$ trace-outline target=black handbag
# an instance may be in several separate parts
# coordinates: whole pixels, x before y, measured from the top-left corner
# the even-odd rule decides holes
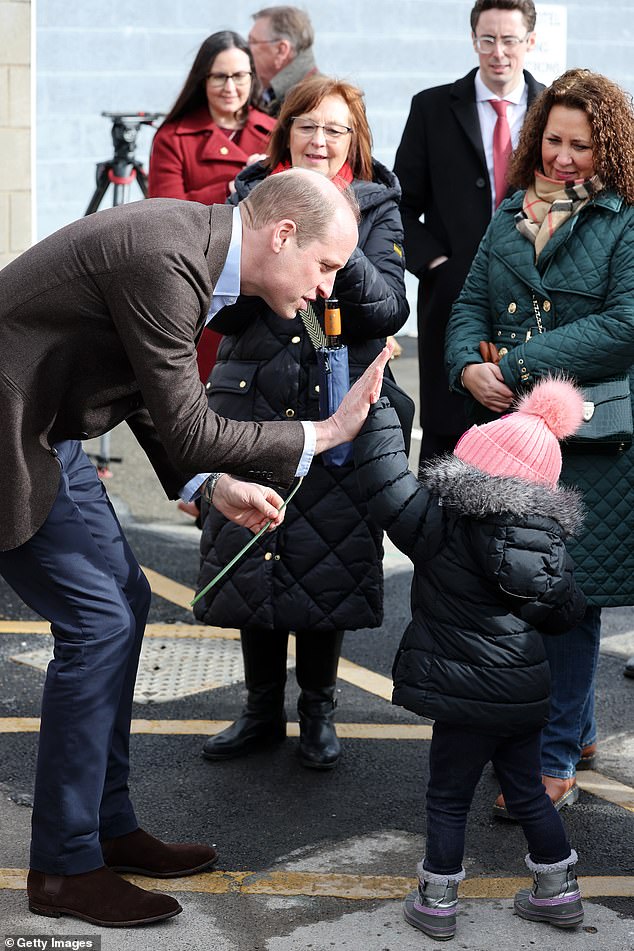
[[[623,452],[632,445],[634,426],[631,403],[629,376],[623,375],[618,377],[587,385],[580,384],[584,397],[584,416],[580,429],[563,444],[566,448],[589,451]]]
[[[584,412],[583,421],[578,431],[563,443],[566,449],[590,452],[622,452],[631,447],[634,429],[631,401],[629,375],[624,374],[593,384],[578,384],[584,394]],[[539,305],[536,296],[532,293],[533,306],[539,334],[544,332]]]

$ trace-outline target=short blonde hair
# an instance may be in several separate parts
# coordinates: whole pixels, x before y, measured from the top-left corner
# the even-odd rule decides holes
[[[324,178],[317,172],[290,170],[269,176],[256,185],[241,203],[246,212],[245,226],[253,230],[258,230],[272,223],[285,219],[292,219],[297,227],[297,242],[300,247],[314,241],[325,241],[329,237],[333,218],[336,213],[340,197],[349,207],[357,223],[360,219],[359,208],[352,189],[345,189],[341,193],[333,184],[331,194],[324,190]]]

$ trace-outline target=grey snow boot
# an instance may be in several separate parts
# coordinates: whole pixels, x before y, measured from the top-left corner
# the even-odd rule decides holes
[[[458,886],[465,876],[464,868],[457,875],[445,876],[432,873],[423,868],[423,863],[418,864],[419,881],[418,890],[412,893],[406,898],[403,906],[404,916],[408,923],[435,940],[449,940],[454,937],[456,930],[456,914],[458,902]]]
[[[561,862],[549,865],[535,864],[527,854],[525,862],[534,875],[534,883],[532,889],[523,889],[516,894],[514,904],[514,913],[525,919],[545,922],[560,928],[573,928],[583,921],[584,914],[579,887],[574,869],[578,859],[577,853],[573,849],[570,856]]]

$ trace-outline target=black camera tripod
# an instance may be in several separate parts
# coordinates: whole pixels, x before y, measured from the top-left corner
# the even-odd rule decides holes
[[[97,163],[96,170],[96,187],[84,215],[92,214],[97,211],[109,187],[114,186],[113,207],[126,203],[129,199],[129,187],[136,180],[144,199],[148,197],[148,179],[147,174],[141,163],[135,157],[137,135],[142,125],[152,125],[165,114],[140,112],[123,114],[103,111],[101,115],[112,120],[112,137],[114,148],[114,155],[112,159]],[[95,457],[98,472],[101,478],[111,478],[110,462],[122,462],[121,458],[110,457],[110,433],[105,433],[100,440],[99,454]]]
[[[85,216],[97,211],[110,185],[114,185],[113,207],[128,202],[129,186],[136,180],[144,198],[148,196],[147,175],[142,165],[135,157],[137,135],[142,125],[152,125],[165,114],[143,112],[124,114],[108,112],[102,112],[103,116],[112,120],[112,136],[114,148],[114,155],[112,159],[97,163],[96,169],[96,188],[86,210]]]

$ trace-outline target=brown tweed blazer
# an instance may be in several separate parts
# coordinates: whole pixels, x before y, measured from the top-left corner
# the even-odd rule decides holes
[[[301,423],[244,423],[223,419],[208,409],[206,394],[198,376],[195,348],[230,241],[232,208],[168,199],[151,199],[103,211],[74,222],[32,247],[0,272],[0,550],[9,550],[27,541],[45,521],[58,491],[60,468],[51,447],[57,440],[94,438],[127,419],[148,456],[169,498],[175,498],[180,487],[196,472],[225,471],[283,485],[291,483],[304,445]]]

